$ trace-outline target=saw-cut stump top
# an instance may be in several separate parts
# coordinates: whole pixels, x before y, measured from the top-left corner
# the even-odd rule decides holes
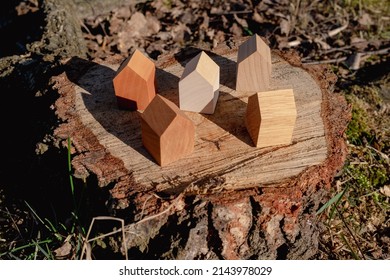
[[[220,82],[219,97],[214,114],[204,114],[196,112],[181,112],[194,124],[195,132],[193,152],[165,166],[160,166],[142,144],[141,112],[118,110],[112,80],[123,58],[112,56],[103,61],[96,59],[92,62],[75,58],[70,59],[67,64],[66,72],[54,77],[55,86],[60,96],[55,104],[56,114],[62,121],[53,133],[66,146],[68,137],[72,140],[72,163],[75,176],[84,178],[93,172],[101,187],[108,186],[110,194],[109,205],[110,210],[125,209],[126,215],[136,222],[126,228],[127,235],[121,245],[124,253],[128,248],[137,247],[142,252],[147,248],[161,248],[162,243],[168,246],[159,253],[151,252],[150,257],[167,255],[180,259],[305,259],[315,256],[318,245],[318,235],[314,224],[315,214],[337,171],[341,168],[346,157],[345,129],[350,118],[350,109],[343,96],[331,92],[337,77],[325,66],[302,66],[297,55],[292,52],[271,51],[272,71],[268,91],[282,91],[288,89],[293,90],[296,113],[295,125],[289,143],[266,147],[255,147],[245,124],[248,101],[256,92],[235,91],[237,66],[236,61],[240,40],[229,42],[212,50],[197,48],[189,48],[178,53],[161,56],[156,63],[156,93],[179,107],[178,83],[188,62],[203,50],[220,68]],[[178,132],[170,137],[183,138],[183,133]]]
[[[323,163],[327,156],[328,151],[322,114],[323,90],[310,73],[304,69],[293,65],[276,53],[272,53],[272,73],[269,86],[270,90],[293,89],[297,114],[291,144],[260,148],[255,147],[245,125],[245,118],[248,99],[255,92],[235,91],[237,48],[225,47],[207,52],[220,68],[220,80],[219,99],[214,114],[210,115],[193,112],[184,112],[196,127],[194,153],[162,167],[157,164],[142,144],[140,116],[138,112],[131,112],[118,109],[112,82],[119,64],[96,63],[87,69],[84,75],[69,84],[74,90],[74,109],[72,109],[72,118],[76,117],[78,125],[85,130],[72,131],[75,145],[81,150],[91,150],[95,152],[75,158],[73,162],[78,177],[87,176],[88,172],[96,173],[101,186],[118,180],[125,175],[131,175],[134,181],[134,186],[152,188],[158,191],[169,191],[176,192],[206,178],[214,178],[218,189],[242,189],[281,183],[298,175],[308,168]],[[184,66],[193,58],[192,54],[179,61],[172,56],[163,57],[156,64],[156,75],[157,93],[171,101],[178,106],[178,84],[184,70]],[[60,127],[57,131],[57,136],[66,138],[70,133]],[[214,192],[206,186],[203,192]],[[181,133],[177,130],[177,137],[181,137]]]

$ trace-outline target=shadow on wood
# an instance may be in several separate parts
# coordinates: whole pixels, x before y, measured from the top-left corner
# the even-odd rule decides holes
[[[116,74],[116,71],[109,67],[77,57],[73,57],[67,64],[67,69],[66,74],[71,81],[86,91],[81,93],[82,101],[86,108],[97,122],[97,124],[102,126],[106,131],[127,145],[131,146],[136,151],[147,159],[154,162],[154,160],[142,145],[141,132],[141,126],[138,112],[119,109],[117,105],[117,100],[115,95],[112,81]],[[83,78],[79,79],[85,71],[91,70],[92,68],[94,75],[92,81],[89,76],[87,79]]]
[[[179,77],[168,72],[163,69],[159,68],[156,68],[156,93],[162,96],[172,102],[177,106],[179,107],[179,103],[178,84],[180,79]]]
[[[244,143],[249,146],[253,145],[250,137],[246,129],[245,124],[245,116],[247,105],[247,103],[243,102],[241,99],[234,96],[227,92],[221,91],[220,92],[219,100],[224,102],[224,106],[218,106],[218,102],[214,114],[208,115],[204,115],[204,117],[211,121],[227,132],[243,142]],[[219,140],[213,142],[219,150]]]
[[[237,97],[236,97],[225,91],[220,91],[219,96],[214,113],[209,115],[205,114],[203,116],[217,125],[224,130],[243,142],[248,145],[252,145],[249,135],[246,131],[245,124],[245,117],[244,119],[247,104]],[[231,78],[236,76],[237,65],[235,61],[211,51],[193,47],[189,47],[174,55],[176,59],[184,68],[187,62],[191,60],[191,58],[203,51],[207,53],[220,67],[220,84],[228,88],[233,89],[235,86],[236,80]],[[219,150],[219,142],[217,139],[216,141],[212,141]],[[222,101],[221,100],[225,101],[223,107],[217,105]],[[205,141],[210,141],[206,139]]]

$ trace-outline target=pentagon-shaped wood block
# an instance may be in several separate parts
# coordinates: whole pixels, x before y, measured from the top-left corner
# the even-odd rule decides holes
[[[155,91],[155,64],[137,49],[133,54],[124,61],[119,68],[116,75],[113,80],[115,94],[117,98],[118,107],[122,109],[133,110],[145,110],[156,94]]]
[[[259,92],[249,97],[248,102],[246,116],[246,126],[255,146],[258,147],[265,147],[277,145],[284,145],[291,144],[293,132],[296,120],[297,113],[295,103],[294,94],[292,89],[285,89],[287,90],[282,90]]]
[[[271,63],[271,51],[267,44],[256,34],[255,34],[239,46],[237,58],[237,65],[236,88],[237,91],[266,91],[269,87],[272,68]]]
[[[195,127],[193,123],[175,104],[163,97],[157,94],[150,104],[141,115],[141,119],[142,141],[144,146],[157,162],[161,166],[165,166],[172,162],[176,161],[192,153],[194,148],[195,136]]]
[[[218,100],[219,94],[220,68],[204,51],[202,51],[188,62],[185,67],[184,71],[179,82],[179,105],[181,110],[196,112],[207,114],[213,114]]]

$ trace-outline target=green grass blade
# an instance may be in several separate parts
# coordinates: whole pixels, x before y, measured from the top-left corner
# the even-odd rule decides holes
[[[53,232],[52,228],[45,223],[44,221],[35,211],[29,204],[27,201],[24,201],[27,206],[33,214],[41,223],[43,225],[51,232]]]
[[[68,168],[70,184],[73,203],[74,214],[72,213],[76,218],[77,223],[78,221],[78,209],[75,194],[75,190],[72,173],[71,156],[71,140],[69,136],[68,139],[68,154],[67,152],[68,158]],[[75,228],[73,224],[71,232],[74,233],[74,230]]]
[[[53,241],[50,239],[45,239],[47,240],[39,241],[23,245],[19,247],[13,249],[7,252],[1,253],[0,252],[0,257],[1,257],[8,254],[10,255],[14,253],[27,248],[34,247],[35,247],[37,243],[39,245],[41,244],[50,243]]]
[[[74,188],[73,177],[71,173],[72,172],[71,159],[71,140],[69,136],[68,138],[68,151],[67,155],[68,161],[68,168],[70,181],[71,191],[73,197],[74,199]]]
[[[254,33],[247,27],[243,27],[243,29],[247,32],[249,36],[252,36]]]
[[[337,206],[339,200],[341,199],[345,192],[345,188],[344,190],[338,193],[334,196],[321,207],[316,213],[316,215],[318,215],[320,214],[329,207],[333,204],[336,203]]]
[[[8,255],[15,260],[21,260],[21,259],[10,252],[9,251]],[[0,256],[2,256],[1,254]]]
[[[58,233],[57,229],[56,229],[49,219],[45,218],[45,220],[51,229],[52,232],[54,233]]]
[[[63,230],[67,232],[68,230],[66,226],[62,223],[59,223],[59,225]]]
[[[347,246],[351,253],[353,258],[356,260],[360,260],[360,259],[356,253],[352,248],[351,246],[345,237],[344,234],[340,233],[341,238],[343,241]]]
[[[24,201],[27,206],[36,218],[44,225],[46,224],[44,222],[40,217],[35,211],[29,204],[27,201]]]
[[[50,254],[43,249],[39,244],[36,244],[36,245],[39,250],[46,258],[47,259],[51,259]]]
[[[38,246],[40,246],[36,243],[35,239],[33,242],[35,243],[35,248],[33,258],[33,260],[36,260],[38,255],[38,249],[39,251]],[[38,232],[38,238],[40,236],[40,232]]]

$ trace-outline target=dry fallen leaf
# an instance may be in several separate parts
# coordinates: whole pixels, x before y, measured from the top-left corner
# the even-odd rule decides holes
[[[289,35],[291,26],[289,21],[285,19],[282,19],[280,23],[280,26],[281,34],[285,34],[287,36]]]
[[[373,22],[369,14],[368,13],[364,13],[359,19],[358,21],[360,25],[365,26],[369,26],[373,24]]]
[[[159,32],[161,28],[161,24],[159,20],[149,12],[146,13],[147,27],[147,31],[145,35],[143,36],[149,36],[155,34]]]
[[[124,22],[123,20],[116,17],[114,17],[110,20],[110,24],[109,28],[110,34],[118,34],[121,30],[123,28]]]
[[[184,24],[180,22],[178,22],[178,24],[171,29],[171,34],[174,41],[180,44],[184,44],[185,33],[191,34],[191,30]]]
[[[390,197],[390,187],[389,185],[385,185],[385,186],[380,188],[380,193],[381,193],[387,197]]]
[[[248,28],[248,24],[246,20],[238,17],[235,13],[234,16],[234,17],[237,22],[244,28]]]
[[[129,36],[128,32],[124,31],[118,33],[118,47],[119,51],[123,54],[125,54],[130,50],[131,46],[133,46],[136,44],[133,38],[134,37]]]
[[[72,246],[68,240],[66,240],[63,245],[55,250],[54,249],[54,253],[56,257],[57,258],[63,258],[67,256],[71,253],[72,249]]]
[[[140,37],[144,34],[145,28],[148,23],[147,20],[143,14],[139,12],[137,12],[133,14],[128,22],[128,27],[127,32],[128,32],[130,36],[136,37]]]
[[[129,19],[131,16],[131,11],[129,6],[122,6],[118,8],[114,11],[114,17],[122,19]]]
[[[254,12],[253,16],[253,20],[257,22],[258,23],[263,23],[265,21],[263,17],[257,12]]]
[[[237,23],[233,23],[230,29],[229,29],[232,34],[233,32],[234,36],[241,37],[242,35],[242,28],[238,26],[238,24]]]

